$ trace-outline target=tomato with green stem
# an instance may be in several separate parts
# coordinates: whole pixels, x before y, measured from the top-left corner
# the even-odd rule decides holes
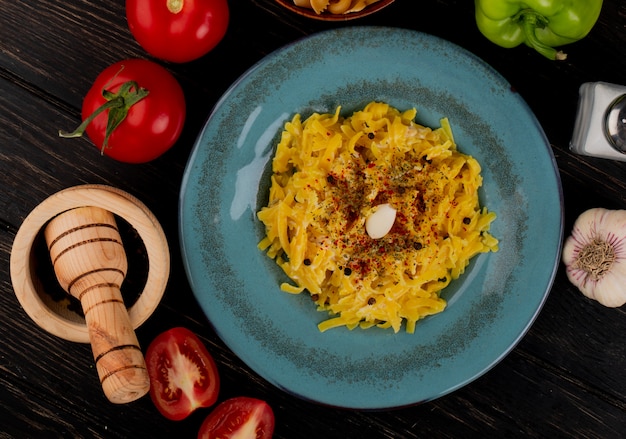
[[[181,420],[187,417],[198,408],[212,406],[217,400],[220,387],[220,380],[216,364],[205,346],[195,333],[183,327],[175,327],[157,336],[148,347],[145,357],[150,381],[150,396],[160,413],[170,420]]]
[[[227,0],[126,0],[126,15],[129,28],[136,41],[150,54],[163,60],[180,63],[191,61],[201,57],[216,47],[226,34],[229,22],[229,9]]]
[[[275,420],[273,410],[265,401],[254,398],[241,396],[229,399],[219,404],[208,416],[202,424],[197,439],[234,439],[238,438],[257,439],[270,439],[273,435]]]
[[[183,130],[186,114],[186,103],[182,88],[172,74],[163,67],[151,61],[140,59],[128,59],[111,65],[100,73],[85,96],[82,106],[82,115],[83,123],[73,132],[58,132],[61,137],[80,137],[85,133],[102,153],[118,161],[130,163],[144,163],[155,159],[167,151],[175,144]]]

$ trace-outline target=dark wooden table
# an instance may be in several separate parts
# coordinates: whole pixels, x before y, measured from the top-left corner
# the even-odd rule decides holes
[[[336,27],[358,24],[409,28],[442,37],[473,52],[501,73],[530,105],[548,136],[561,174],[565,201],[565,231],[568,235],[575,217],[589,207],[626,208],[626,163],[573,155],[569,150],[580,84],[597,80],[626,85],[626,4],[621,0],[606,0],[598,23],[587,38],[566,48],[570,58],[563,62],[550,62],[525,47],[508,50],[493,45],[478,32],[474,23],[473,2],[464,0],[400,0],[380,13],[357,22],[328,24],[299,17],[278,7],[273,0],[230,0],[231,22],[226,38],[213,52],[190,64],[164,64],[181,82],[188,100],[188,120],[178,144],[161,158],[144,165],[126,165],[100,156],[88,140],[64,141],[57,137],[58,128],[70,129],[79,121],[82,98],[99,72],[112,63],[128,57],[148,57],[128,32],[123,1],[86,1],[17,0],[0,2],[0,289],[0,437],[33,438],[58,437],[148,438],[166,435],[194,438],[207,411],[201,411],[178,423],[162,418],[148,397],[123,405],[110,404],[102,394],[88,345],[66,341],[45,332],[29,319],[15,297],[9,273],[10,250],[17,231],[29,212],[50,195],[65,188],[86,183],[107,184],[129,192],[147,204],[161,222],[172,248],[172,274],[164,298],[154,315],[136,332],[144,347],[160,332],[176,325],[184,325],[199,334],[217,360],[222,379],[221,400],[242,394],[267,400],[276,412],[276,438],[322,437],[326,438],[517,437],[564,437],[617,438],[626,435],[626,309],[608,309],[583,297],[568,281],[561,266],[545,306],[527,335],[505,359],[482,377],[448,396],[412,407],[378,412],[360,412],[326,407],[296,399],[264,381],[237,358],[214,333],[196,303],[186,279],[178,249],[177,205],[182,174],[195,138],[219,97],[244,71],[267,54],[305,35]]]

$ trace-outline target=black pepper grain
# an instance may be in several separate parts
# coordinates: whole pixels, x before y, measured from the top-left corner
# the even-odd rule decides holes
[[[308,258],[307,258],[303,260],[303,264],[306,266],[310,266],[311,264],[311,260]]]

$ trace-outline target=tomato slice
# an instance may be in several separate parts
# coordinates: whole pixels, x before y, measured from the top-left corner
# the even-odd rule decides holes
[[[150,395],[155,405],[162,415],[171,420],[182,420],[199,407],[211,407],[217,400],[220,384],[217,366],[205,346],[193,332],[183,327],[175,327],[157,336],[148,347],[145,357],[151,384]]]
[[[275,422],[273,411],[265,401],[248,397],[235,397],[220,403],[209,415],[202,424],[197,439],[270,439],[273,434]]]

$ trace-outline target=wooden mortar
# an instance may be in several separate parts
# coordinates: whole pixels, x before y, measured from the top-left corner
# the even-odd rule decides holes
[[[84,318],[67,310],[63,302],[55,300],[48,292],[45,283],[38,276],[37,267],[51,262],[37,259],[36,250],[40,234],[43,241],[43,230],[51,219],[67,211],[87,206],[95,206],[110,212],[130,225],[142,241],[147,252],[148,272],[144,287],[135,302],[127,308],[133,328],[137,328],[150,317],[158,305],[165,291],[169,276],[170,256],[168,242],[161,226],[157,219],[145,204],[127,192],[110,186],[89,184],[67,188],[50,196],[35,207],[23,222],[15,237],[11,252],[10,265],[11,279],[16,296],[28,316],[43,329],[52,334],[70,341],[84,343],[90,343],[88,329]]]

